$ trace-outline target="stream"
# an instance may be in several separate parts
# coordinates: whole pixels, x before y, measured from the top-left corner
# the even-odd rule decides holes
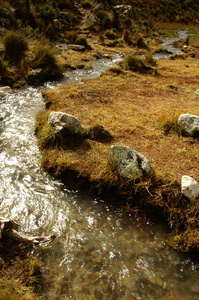
[[[152,56],[156,59],[166,58],[180,54],[184,54],[183,53],[179,48],[175,48],[173,45],[173,42],[178,41],[180,39],[186,39],[188,37],[188,33],[187,30],[182,30],[178,31],[178,37],[171,38],[167,38],[163,39],[162,43],[158,46],[163,49],[167,49],[170,53],[157,53]]]
[[[42,262],[42,267],[44,282],[42,294],[50,299],[75,299],[81,295],[91,295],[96,299],[166,300],[170,299],[191,300],[199,299],[199,264],[197,256],[181,253],[169,248],[164,241],[167,233],[166,225],[154,223],[142,213],[131,213],[121,208],[117,208],[107,202],[88,193],[68,190],[62,184],[40,169],[41,156],[34,133],[35,114],[45,107],[41,94],[41,89],[54,87],[56,83],[48,83],[44,86],[39,88],[30,87],[16,91],[0,100],[0,176],[1,180],[0,191],[0,215],[5,217],[12,218],[21,225],[21,231],[31,235],[47,235],[55,233],[57,237],[53,243],[45,245],[36,246],[33,251]],[[83,78],[89,78],[97,76],[111,65],[122,58],[117,54],[113,61],[106,59],[97,62],[91,71],[74,71],[67,74],[62,82],[79,81]]]

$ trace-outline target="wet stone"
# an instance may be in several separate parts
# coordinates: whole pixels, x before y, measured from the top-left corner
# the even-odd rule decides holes
[[[162,280],[160,279],[162,278],[156,278],[156,281],[157,285],[162,286],[163,284]]]

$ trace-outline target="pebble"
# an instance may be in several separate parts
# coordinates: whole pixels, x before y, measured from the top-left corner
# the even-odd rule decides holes
[[[156,278],[156,281],[157,285],[162,286],[163,284],[162,280],[160,279],[162,278]]]

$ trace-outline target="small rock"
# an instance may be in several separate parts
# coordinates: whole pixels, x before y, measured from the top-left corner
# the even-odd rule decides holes
[[[0,36],[4,36],[6,32],[6,29],[4,27],[0,27]]]
[[[68,45],[68,49],[73,49],[71,50],[83,52],[85,51],[85,46],[81,45],[77,45],[73,44],[72,45]]]
[[[162,278],[157,277],[156,280],[157,285],[159,285],[161,287],[163,284],[162,280],[160,279]]]
[[[195,93],[197,93],[195,94],[199,96],[199,89],[197,89]]]
[[[101,53],[99,51],[95,50],[93,52],[93,56],[97,59],[102,59],[103,57]]]
[[[167,288],[167,284],[164,280],[163,285],[163,289],[166,289]]]
[[[182,114],[179,116],[178,123],[184,130],[184,132],[188,134],[188,135],[197,136],[199,135],[199,116],[195,115],[187,114]]]
[[[105,8],[105,6],[101,3],[99,3],[94,9],[95,12],[97,12],[101,10],[104,10]]]
[[[132,17],[133,10],[131,5],[126,5],[120,4],[122,5],[118,5],[114,6],[114,8],[115,10],[121,12],[119,13],[123,13],[123,15],[130,17]]]
[[[3,86],[5,87],[0,87],[0,98],[1,98],[10,94],[12,90],[9,86]]]
[[[98,24],[98,19],[96,18],[94,14],[90,13],[92,14],[88,15],[85,21],[85,23],[87,26],[90,22],[91,23],[97,22]]]
[[[66,130],[66,132],[71,132],[69,133],[76,134],[80,132],[81,126],[80,121],[75,117],[71,115],[61,112],[51,112],[48,118],[48,123],[52,125],[53,126],[56,133],[62,132]]]
[[[199,193],[199,185],[192,177],[184,175],[181,180],[181,193],[187,198],[191,201],[194,202],[196,197]]]
[[[62,26],[61,22],[57,19],[54,19],[53,21],[53,25],[54,25],[56,29],[61,30],[62,30]]]

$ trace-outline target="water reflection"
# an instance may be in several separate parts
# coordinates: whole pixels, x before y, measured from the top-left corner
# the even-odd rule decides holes
[[[196,259],[181,254],[168,248],[165,243],[164,237],[166,230],[163,225],[151,223],[145,216],[139,217],[109,205],[101,199],[95,199],[93,195],[84,194],[77,191],[69,191],[61,184],[40,170],[39,164],[41,157],[34,134],[34,116],[43,106],[43,101],[39,89],[33,88],[28,88],[15,93],[1,101],[0,148],[0,172],[1,176],[0,195],[0,215],[13,218],[22,225],[22,231],[38,235],[55,233],[57,237],[51,245],[43,245],[35,248],[35,253],[42,259],[45,279],[45,288],[44,293],[51,299],[64,299],[79,294],[89,294],[94,295],[96,299],[191,299],[199,299],[199,265]]]

